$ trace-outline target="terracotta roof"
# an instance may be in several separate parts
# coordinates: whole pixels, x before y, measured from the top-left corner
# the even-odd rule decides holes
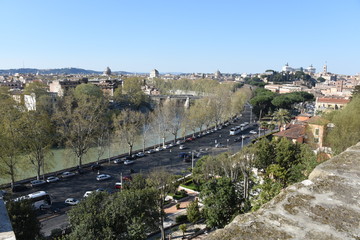
[[[350,102],[350,100],[349,99],[339,98],[319,98],[318,97],[317,102],[330,103],[345,104]]]
[[[290,125],[290,128],[283,131],[281,131],[277,133],[273,134],[274,136],[285,137],[292,139],[296,139],[305,135],[305,126],[301,124],[292,124],[294,125]]]

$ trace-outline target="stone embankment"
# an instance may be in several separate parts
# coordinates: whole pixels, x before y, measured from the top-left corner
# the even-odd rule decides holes
[[[255,212],[237,216],[229,225],[212,233],[204,239],[212,240],[227,239],[225,240],[256,239],[314,239],[318,240],[347,239],[360,239],[360,142],[337,156],[317,166],[310,175],[308,180],[289,186],[271,201]]]

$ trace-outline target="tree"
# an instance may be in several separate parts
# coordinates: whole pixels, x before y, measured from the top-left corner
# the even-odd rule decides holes
[[[238,162],[239,160],[238,166],[239,164],[243,177],[243,198],[248,200],[249,196],[249,181],[251,172],[254,165],[255,156],[254,151],[253,149],[249,147],[245,147],[237,154]]]
[[[58,104],[58,108],[55,117],[57,124],[57,128],[62,137],[65,139],[66,144],[71,150],[77,158],[79,167],[81,169],[83,157],[88,151],[94,142],[99,132],[99,128],[101,127],[104,120],[106,104],[104,98],[95,98],[91,96],[84,95],[81,97],[76,98],[70,94],[64,98],[64,100]]]
[[[186,211],[188,220],[193,223],[195,223],[200,219],[201,215],[199,207],[198,200],[196,199],[190,203],[187,207]]]
[[[165,216],[164,211],[165,199],[167,195],[175,190],[175,184],[174,186],[175,177],[163,169],[159,169],[151,172],[147,180],[148,181],[148,185],[152,187],[152,189],[156,190],[157,192],[157,200],[156,204],[157,210],[159,217],[158,221],[160,230],[161,232],[161,240],[165,240],[164,220]]]
[[[275,150],[273,144],[266,138],[261,138],[253,147],[255,150],[255,159],[254,166],[260,169],[264,169],[265,170],[270,164],[274,163],[275,159]]]
[[[130,150],[128,152],[130,156],[132,153],[132,149],[135,142],[136,138],[140,133],[144,122],[142,113],[138,111],[134,111],[129,109],[124,109],[126,110],[121,111],[119,115],[115,116],[113,120],[115,129],[116,129],[121,141],[123,141],[128,145],[129,149]]]
[[[76,99],[80,99],[85,98],[89,99],[90,98],[95,99],[99,99],[104,96],[102,92],[98,86],[93,84],[82,83],[76,87],[74,91],[74,95]]]
[[[29,95],[33,93],[36,97],[36,100],[38,100],[41,96],[48,95],[47,89],[48,91],[48,86],[45,84],[41,82],[33,82],[26,84],[26,85],[24,89],[24,94]]]
[[[41,171],[42,169],[44,174],[45,161],[46,155],[48,155],[50,151],[50,148],[53,142],[53,136],[54,130],[51,123],[50,119],[48,115],[44,113],[40,113],[31,111],[31,112],[24,113],[24,120],[25,128],[21,133],[23,137],[24,141],[24,147],[29,159],[30,163],[35,167],[37,175],[37,179],[39,180]]]
[[[6,175],[10,177],[11,181],[11,186],[13,186],[15,181],[15,177],[17,173],[17,169],[21,162],[21,157],[24,152],[24,139],[22,135],[24,128],[23,114],[25,110],[12,99],[8,98],[0,102],[0,171],[3,177]]]
[[[163,112],[166,124],[167,127],[169,132],[174,136],[174,143],[176,142],[177,136],[178,133],[181,127],[181,124],[184,117],[184,108],[180,106],[178,106],[176,101],[172,101],[170,100],[163,103]]]
[[[182,232],[183,236],[181,237],[184,238],[184,235],[187,229],[187,224],[181,224],[179,227],[179,228]]]
[[[35,210],[32,206],[31,202],[26,200],[21,201],[8,201],[6,205],[9,216],[15,235],[17,240],[24,240],[35,239],[40,236],[41,225],[38,219],[37,220],[37,215]]]
[[[122,89],[122,94],[126,94],[124,96],[127,101],[128,101],[130,105],[137,109],[141,106],[146,104],[148,101],[147,97],[141,89],[141,87],[143,84],[143,80],[139,78],[135,77],[130,77],[125,79],[124,80],[124,81]]]
[[[222,178],[214,179],[207,182],[203,185],[200,195],[204,205],[203,210],[204,218],[205,216],[207,226],[211,228],[220,227],[224,227],[232,219],[235,214],[237,214],[240,207],[241,202],[236,192],[233,184],[229,178],[223,177]]]
[[[289,123],[291,119],[290,114],[287,110],[283,109],[280,109],[274,113],[273,116],[273,120],[278,123],[278,127],[279,129],[284,125],[287,123]]]

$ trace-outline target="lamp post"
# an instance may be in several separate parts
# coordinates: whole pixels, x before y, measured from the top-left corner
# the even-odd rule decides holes
[[[242,141],[241,148],[243,148],[244,142],[245,135],[244,137],[244,135],[240,136],[242,137]]]
[[[250,125],[252,122],[252,106],[250,106]]]
[[[192,170],[193,172],[194,162],[194,153],[192,149]]]

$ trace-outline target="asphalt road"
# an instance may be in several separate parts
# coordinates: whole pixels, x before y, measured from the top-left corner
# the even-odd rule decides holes
[[[134,164],[130,165],[107,163],[102,164],[103,169],[98,172],[101,174],[109,174],[113,178],[102,181],[96,181],[97,171],[86,170],[85,173],[61,180],[57,182],[46,184],[21,193],[22,195],[41,190],[46,191],[51,195],[53,203],[52,209],[59,209],[60,213],[55,214],[48,211],[40,213],[39,217],[42,223],[42,230],[46,235],[50,235],[51,230],[57,228],[63,228],[67,223],[66,211],[72,208],[64,204],[65,199],[71,197],[81,200],[86,191],[93,191],[99,188],[103,188],[111,191],[115,191],[114,186],[115,182],[120,182],[120,176],[130,175],[130,169],[132,169],[137,173],[141,172],[145,174],[150,171],[157,168],[164,168],[169,172],[174,174],[183,175],[192,164],[191,162],[184,162],[178,153],[195,151],[204,154],[216,154],[227,151],[236,152],[241,149],[241,141],[234,143],[234,139],[242,134],[250,136],[244,139],[244,145],[247,145],[257,135],[249,134],[249,130],[257,130],[258,126],[254,125],[238,135],[234,136],[229,136],[229,132],[230,128],[244,122],[250,122],[250,109],[248,105],[240,119],[228,126],[204,136],[183,144],[186,148],[180,151],[179,146],[174,146],[173,148],[149,154],[144,157],[136,159]],[[219,143],[223,146],[215,149],[215,143]]]

